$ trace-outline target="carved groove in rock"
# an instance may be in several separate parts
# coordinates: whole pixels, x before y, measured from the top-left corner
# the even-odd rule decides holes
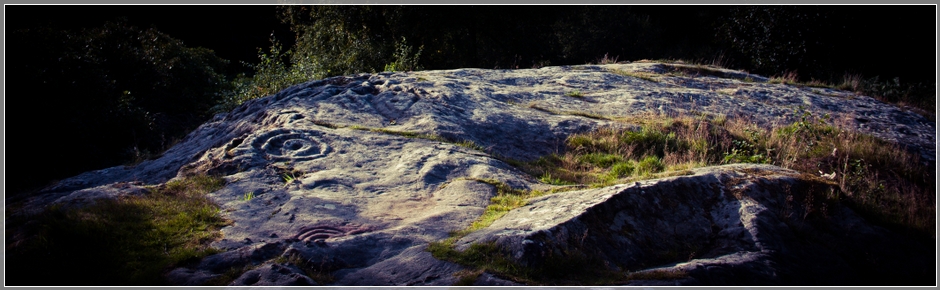
[[[321,141],[316,131],[306,131],[278,129],[263,134],[257,137],[251,144],[253,148],[264,153],[267,158],[277,161],[293,160],[298,161],[304,161],[324,157],[330,150],[330,146]]]
[[[315,225],[302,227],[293,238],[304,242],[308,242],[312,241],[316,243],[323,243],[326,239],[350,235],[359,234],[372,231],[372,228],[364,225],[355,225],[351,224],[339,226],[335,226],[319,224]]]

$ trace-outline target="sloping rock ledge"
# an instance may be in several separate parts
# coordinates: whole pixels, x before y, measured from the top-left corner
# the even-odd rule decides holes
[[[868,224],[849,209],[836,203],[813,200],[812,192],[824,192],[831,187],[817,178],[774,166],[735,164],[695,169],[691,175],[617,185],[605,188],[554,194],[532,199],[529,205],[510,212],[487,228],[471,233],[457,242],[457,249],[466,249],[470,244],[494,242],[520,265],[536,267],[555,257],[554,263],[564,262],[567,255],[586,256],[620,271],[635,271],[636,277],[655,277],[654,272],[673,273],[672,277],[661,280],[633,280],[626,285],[858,285],[912,283],[930,283],[934,270],[931,246],[891,235],[889,231]]]

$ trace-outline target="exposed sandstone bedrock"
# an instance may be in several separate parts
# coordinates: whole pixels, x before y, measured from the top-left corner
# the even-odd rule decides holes
[[[640,114],[723,114],[731,118],[747,118],[767,128],[789,124],[800,118],[792,112],[799,107],[816,115],[829,114],[844,127],[903,144],[932,163],[935,155],[935,122],[865,96],[826,88],[809,88],[767,83],[763,77],[717,68],[712,75],[673,75],[674,64],[634,63],[513,70],[466,69],[353,75],[308,82],[247,103],[202,125],[159,158],[131,167],[122,166],[89,172],[63,181],[30,200],[25,208],[39,209],[54,202],[79,206],[92,199],[140,193],[139,184],[120,183],[131,181],[154,185],[194,173],[222,175],[227,185],[209,195],[233,224],[222,229],[223,238],[211,244],[224,252],[204,258],[197,266],[172,270],[167,278],[178,285],[200,285],[233,268],[253,267],[234,280],[232,285],[305,285],[318,283],[301,269],[282,260],[293,256],[325,266],[334,278],[330,285],[453,285],[464,266],[434,259],[424,248],[471,224],[482,212],[497,189],[473,179],[492,179],[520,189],[548,187],[494,156],[524,161],[560,151],[569,135],[619,123],[569,112],[618,117]],[[459,249],[475,242],[497,242],[520,266],[541,263],[546,255],[578,251],[637,272],[673,269],[687,274],[680,279],[630,281],[636,285],[759,285],[855,284],[859,276],[880,273],[903,281],[933,270],[933,246],[893,237],[885,230],[868,224],[845,207],[831,208],[829,218],[817,223],[804,222],[800,205],[785,201],[787,195],[811,185],[793,171],[766,165],[738,165],[696,169],[691,175],[542,196],[456,243]],[[476,283],[490,285],[515,284],[485,272]],[[659,83],[616,72],[648,72],[659,79]],[[479,151],[455,143],[468,140],[485,149]],[[421,134],[436,138],[410,138],[393,132]]]

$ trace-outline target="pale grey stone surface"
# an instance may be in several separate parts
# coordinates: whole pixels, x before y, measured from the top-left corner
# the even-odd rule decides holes
[[[793,111],[800,107],[818,116],[829,114],[839,124],[907,145],[933,163],[935,152],[935,123],[911,112],[866,97],[824,88],[805,88],[767,83],[764,77],[722,69],[722,76],[668,73],[677,71],[676,65],[633,63],[515,70],[466,69],[343,76],[296,85],[274,95],[251,101],[202,125],[161,157],[132,167],[121,166],[85,173],[65,180],[29,201],[27,208],[38,208],[58,202],[81,201],[117,195],[104,190],[126,181],[153,185],[193,173],[218,174],[228,181],[224,188],[210,194],[233,224],[221,230],[225,237],[211,245],[226,252],[208,257],[195,267],[171,271],[172,281],[182,285],[197,285],[233,267],[269,265],[235,279],[236,284],[278,284],[282,281],[307,281],[303,273],[267,262],[281,256],[296,255],[334,270],[335,285],[445,285],[457,280],[451,275],[463,267],[435,260],[421,248],[475,221],[496,191],[492,186],[471,179],[495,179],[517,188],[546,187],[493,155],[525,161],[562,150],[566,136],[616,123],[610,120],[585,117],[584,113],[613,117],[649,114],[705,113],[750,119],[765,127],[789,124],[801,117]],[[792,232],[782,228],[789,219],[763,217],[782,209],[778,196],[765,192],[768,186],[794,183],[785,169],[760,167],[774,175],[745,182],[750,199],[736,199],[729,195],[726,179],[745,178],[743,174],[703,168],[697,175],[540,197],[526,207],[515,210],[489,228],[466,237],[460,243],[495,239],[512,249],[521,264],[538,262],[538,251],[570,247],[619,248],[603,253],[603,258],[625,264],[660,267],[656,250],[693,245],[700,248],[686,265],[696,283],[710,284],[787,281],[793,277],[770,272],[802,263],[806,252],[781,260],[770,253],[790,250]],[[470,141],[485,148],[482,152],[450,143],[357,129],[353,126],[435,135],[453,142]],[[729,265],[747,265],[741,273],[760,274],[751,280],[713,274]],[[616,71],[656,72],[659,83],[621,74]],[[602,223],[584,218],[586,212],[609,207]],[[485,273],[477,283],[492,285],[512,283]],[[878,236],[878,231],[862,225],[853,214],[845,213],[843,221],[850,221]],[[286,183],[284,173],[292,173],[296,179]],[[539,244],[547,241],[558,243],[550,247]]]

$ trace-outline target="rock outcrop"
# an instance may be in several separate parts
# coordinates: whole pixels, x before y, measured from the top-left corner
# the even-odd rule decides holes
[[[486,228],[472,233],[457,242],[458,249],[466,249],[470,244],[494,241],[521,265],[536,267],[551,259],[577,254],[607,265],[618,265],[642,273],[657,271],[681,273],[683,277],[665,279],[675,285],[871,285],[897,279],[909,282],[931,276],[934,261],[923,258],[924,245],[901,239],[890,239],[891,232],[867,224],[849,209],[834,203],[814,201],[808,193],[826,186],[792,171],[768,165],[726,165],[696,169],[692,175],[646,181],[534,198],[525,207],[512,211]],[[630,283],[644,285],[654,281],[640,280]]]
[[[27,209],[65,202],[80,204],[89,199],[136,193],[140,184],[159,184],[178,177],[199,173],[221,175],[227,184],[210,195],[232,224],[222,229],[224,237],[211,245],[223,251],[191,266],[170,271],[169,280],[180,285],[200,285],[234,268],[252,268],[233,280],[232,285],[453,285],[464,266],[436,259],[425,250],[429,242],[445,239],[450,232],[465,228],[482,213],[497,189],[478,180],[493,179],[522,190],[548,187],[502,160],[530,160],[562,150],[566,136],[617,123],[597,116],[702,113],[747,118],[767,127],[792,123],[800,117],[792,113],[797,107],[817,115],[830,114],[844,126],[907,145],[930,162],[935,162],[935,122],[867,97],[825,88],[805,88],[767,83],[764,77],[715,68],[708,75],[681,65],[636,63],[555,67],[526,70],[493,70],[471,69],[370,74],[336,77],[297,85],[269,97],[253,100],[202,125],[161,157],[132,167],[122,166],[89,172],[64,181],[27,201]],[[859,275],[879,272],[899,279],[933,269],[933,255],[917,255],[916,250],[933,250],[933,246],[893,237],[886,230],[869,225],[845,207],[833,206],[824,218],[804,220],[799,188],[811,185],[791,171],[775,167],[742,165],[698,169],[691,175],[538,197],[484,229],[458,240],[458,248],[477,242],[497,242],[521,265],[536,265],[546,257],[576,250],[635,273],[668,269],[687,273],[681,278],[662,280],[631,280],[638,285],[857,284]],[[314,262],[335,279],[328,283],[317,282],[302,269],[282,261],[290,257]],[[477,284],[512,285],[516,283],[484,272]],[[628,75],[639,71],[659,79],[655,82]]]

